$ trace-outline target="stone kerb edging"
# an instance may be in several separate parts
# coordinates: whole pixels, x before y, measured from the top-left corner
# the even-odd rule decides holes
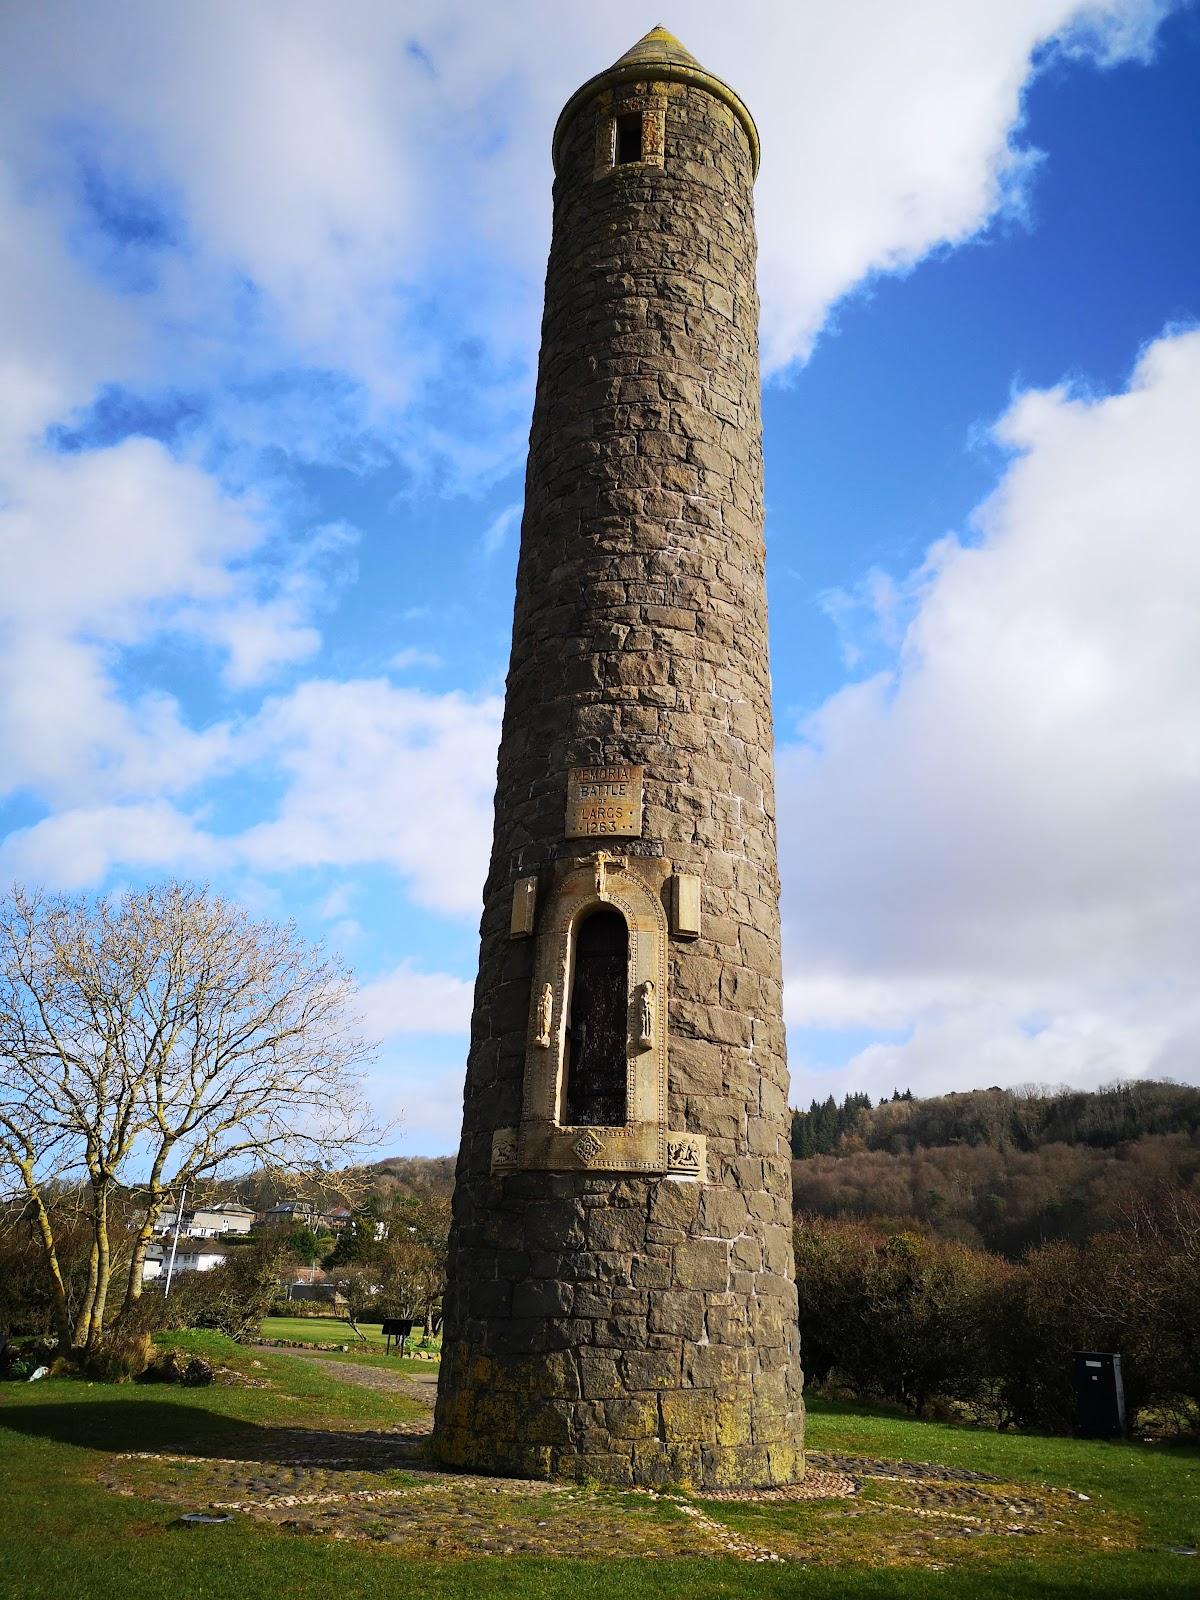
[[[282,1339],[255,1339],[254,1347],[308,1350],[322,1352],[345,1353],[354,1353],[366,1355],[376,1355],[385,1353],[371,1348],[345,1342],[327,1343]],[[403,1360],[440,1361],[440,1356],[426,1351],[412,1350],[404,1352]]]

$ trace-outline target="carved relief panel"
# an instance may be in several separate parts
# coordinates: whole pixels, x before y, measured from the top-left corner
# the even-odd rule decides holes
[[[673,1132],[667,1128],[668,1042],[668,923],[663,892],[671,871],[670,862],[600,849],[555,864],[550,882],[537,891],[537,919],[520,1125],[498,1130],[493,1137],[492,1170],[497,1175],[520,1168],[541,1170],[644,1171],[703,1181],[705,1170],[704,1136]],[[533,899],[523,879],[514,897]]]
[[[667,1059],[665,1005],[667,970],[667,924],[658,887],[643,880],[635,860],[601,850],[566,864],[544,905],[538,931],[517,1160],[520,1166],[664,1171],[666,1167]],[[597,1106],[595,1121],[575,1122],[571,1107]],[[577,1080],[582,1073],[604,1077],[601,1093]],[[605,983],[617,986],[618,992],[606,997],[597,992]]]

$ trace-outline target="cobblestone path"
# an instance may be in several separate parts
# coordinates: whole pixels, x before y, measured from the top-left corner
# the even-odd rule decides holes
[[[221,1440],[221,1456],[191,1453],[181,1439],[178,1449],[110,1457],[98,1477],[112,1492],[175,1504],[183,1511],[228,1512],[306,1535],[383,1544],[409,1557],[526,1554],[598,1559],[719,1557],[816,1565],[872,1562],[934,1566],[957,1565],[968,1547],[983,1540],[1048,1535],[1077,1540],[1094,1519],[1097,1509],[1069,1490],[1002,1482],[988,1474],[929,1463],[810,1451],[807,1478],[800,1484],[764,1490],[730,1490],[694,1497],[445,1472],[430,1462],[427,1448],[438,1369],[416,1376],[374,1365],[289,1350],[298,1359],[322,1363],[346,1384],[401,1396],[421,1406],[420,1416],[388,1429],[253,1427]],[[1105,1517],[1105,1543],[1122,1545],[1125,1531]]]

